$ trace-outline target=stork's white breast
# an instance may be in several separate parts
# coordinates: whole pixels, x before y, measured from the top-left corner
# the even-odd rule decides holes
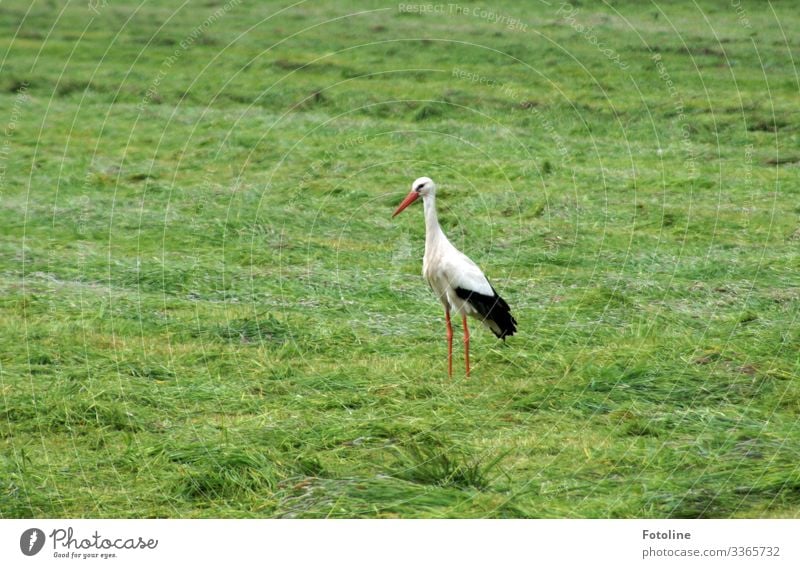
[[[470,315],[476,312],[469,303],[459,297],[455,292],[456,287],[492,297],[494,293],[487,279],[478,266],[470,259],[454,247],[447,241],[440,241],[437,245],[426,252],[423,262],[423,275],[436,295],[442,303],[461,314]]]

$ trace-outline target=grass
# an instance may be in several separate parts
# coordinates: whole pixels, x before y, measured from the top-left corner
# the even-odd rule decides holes
[[[0,497],[1,517],[797,517],[800,513],[799,259],[798,45],[789,32],[800,24],[793,2],[774,2],[737,12],[726,2],[618,2],[596,6],[492,1],[491,10],[525,24],[514,29],[473,13],[419,15],[382,2],[224,4],[221,0],[190,7],[176,2],[77,2],[9,0],[0,11]],[[390,215],[415,176],[437,179],[441,220],[452,241],[482,266],[514,310],[521,332],[503,345],[484,329],[472,335],[473,377],[446,379],[443,314],[420,277],[424,226],[416,206],[392,221]]]

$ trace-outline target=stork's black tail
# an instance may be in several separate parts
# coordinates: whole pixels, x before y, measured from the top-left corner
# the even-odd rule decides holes
[[[493,296],[484,295],[464,288],[456,287],[455,291],[458,297],[468,302],[480,315],[484,322],[493,332],[499,338],[505,340],[506,336],[514,335],[517,330],[516,326],[517,322],[511,313],[509,305],[496,292],[492,286]]]

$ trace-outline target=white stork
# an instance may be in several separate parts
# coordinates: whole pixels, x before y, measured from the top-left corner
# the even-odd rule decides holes
[[[453,333],[451,323],[451,313],[461,314],[463,324],[466,371],[466,377],[470,376],[469,347],[469,331],[467,323],[467,315],[481,320],[499,338],[504,340],[516,332],[516,321],[510,312],[510,307],[496,292],[478,266],[450,243],[439,225],[435,203],[436,186],[429,177],[421,177],[413,182],[411,191],[395,210],[393,218],[419,198],[423,200],[426,229],[426,236],[422,275],[444,306],[447,330],[448,352],[448,374],[452,376]]]

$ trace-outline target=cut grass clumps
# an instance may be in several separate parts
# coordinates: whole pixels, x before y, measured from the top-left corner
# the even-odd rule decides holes
[[[177,497],[192,499],[228,500],[247,499],[268,499],[284,481],[323,475],[324,469],[316,456],[301,452],[287,453],[280,444],[273,447],[260,444],[196,442],[180,445],[169,443],[159,445],[149,451],[150,458],[178,466],[173,472],[172,486]]]
[[[243,344],[267,342],[272,343],[281,343],[289,339],[289,332],[285,325],[271,315],[261,317],[233,319],[225,323],[217,324],[204,328],[195,331],[194,335],[198,337],[207,337],[213,339]]]
[[[42,414],[39,423],[40,427],[53,431],[60,431],[76,433],[86,428],[96,428],[132,432],[138,432],[146,429],[146,425],[122,404],[102,401],[71,400],[67,399],[55,403]]]
[[[396,477],[416,483],[441,487],[455,487],[465,489],[485,490],[489,488],[497,467],[502,457],[489,459],[480,459],[465,451],[431,438],[421,440],[407,443],[393,450],[398,461],[392,474]]]
[[[18,396],[8,400],[0,412],[0,418],[18,424],[13,430],[29,432],[47,432],[53,434],[64,433],[78,435],[85,431],[95,429],[128,432],[141,432],[149,427],[148,421],[142,419],[140,415],[145,414],[144,409],[136,407],[137,413],[131,411],[132,405],[124,402],[116,402],[105,396],[92,396],[80,391],[76,388],[72,392],[56,391],[50,396],[43,396],[34,400],[32,397]],[[0,431],[6,431],[5,426]]]
[[[375,517],[390,518],[415,517],[438,518],[445,517],[494,518],[517,518],[533,516],[508,501],[507,495],[489,492],[478,492],[471,488],[467,490],[450,486],[434,486],[416,483],[386,475],[368,476],[361,475],[344,478],[311,478],[283,486],[276,497],[279,501],[274,515],[284,518],[328,518]]]
[[[666,516],[673,518],[723,518],[733,516],[744,507],[752,507],[761,501],[766,500],[773,506],[784,510],[788,508],[792,509],[800,505],[800,477],[795,468],[781,464],[768,474],[756,485],[727,486],[724,482],[725,477],[714,473],[701,473],[692,484],[685,487],[676,487],[668,494],[657,492],[648,496],[648,500],[655,505],[657,509],[666,511]],[[751,467],[746,467],[751,471],[755,470]]]
[[[177,491],[180,495],[193,499],[234,499],[246,493],[269,495],[285,476],[275,462],[258,450],[228,445],[218,445],[197,443],[185,446],[164,448],[158,453],[169,462],[182,466],[178,471]]]
[[[438,103],[425,103],[413,113],[413,120],[417,122],[422,122],[442,117],[445,113],[445,111],[442,104]]]

